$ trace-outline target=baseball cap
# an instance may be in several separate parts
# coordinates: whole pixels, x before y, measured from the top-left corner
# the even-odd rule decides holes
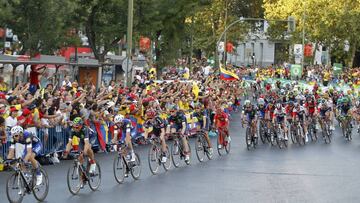
[[[19,110],[14,106],[11,106],[13,107],[10,107],[10,112],[14,112]]]

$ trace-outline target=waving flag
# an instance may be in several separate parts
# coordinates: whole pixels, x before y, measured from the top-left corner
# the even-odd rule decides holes
[[[239,78],[236,74],[236,73],[229,71],[221,67],[220,68],[220,79],[225,80],[239,80]]]
[[[198,98],[199,92],[199,88],[196,82],[193,82],[193,84],[192,91],[195,97],[195,100],[199,99]]]

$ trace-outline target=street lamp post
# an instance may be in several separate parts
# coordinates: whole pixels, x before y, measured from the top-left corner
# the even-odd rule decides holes
[[[129,72],[133,68],[129,67],[131,65],[130,61],[132,54],[132,43],[133,25],[133,1],[135,0],[129,0],[128,3],[128,18],[127,37],[127,59],[126,65],[127,63],[126,70],[126,77],[124,81],[124,86],[128,86],[131,84],[132,76],[132,70],[129,74]]]
[[[304,67],[304,60],[305,54],[304,56],[305,48],[305,20],[306,16],[305,12],[306,6],[305,7],[305,2],[304,0],[303,20],[302,38],[302,56],[301,65],[303,69]]]

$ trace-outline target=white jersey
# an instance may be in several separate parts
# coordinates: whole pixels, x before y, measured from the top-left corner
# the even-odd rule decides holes
[[[275,107],[274,114],[276,116],[285,116],[286,115],[286,111],[285,108],[281,107],[280,109],[276,108]]]

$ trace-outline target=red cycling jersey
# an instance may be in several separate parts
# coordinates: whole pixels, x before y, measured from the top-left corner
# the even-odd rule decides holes
[[[224,112],[223,112],[219,114],[217,113],[214,118],[216,126],[219,127],[226,127],[228,124],[228,115]]]
[[[305,106],[305,107],[308,111],[310,115],[313,115],[315,111],[316,106],[317,106],[316,102],[306,102],[304,106]]]

